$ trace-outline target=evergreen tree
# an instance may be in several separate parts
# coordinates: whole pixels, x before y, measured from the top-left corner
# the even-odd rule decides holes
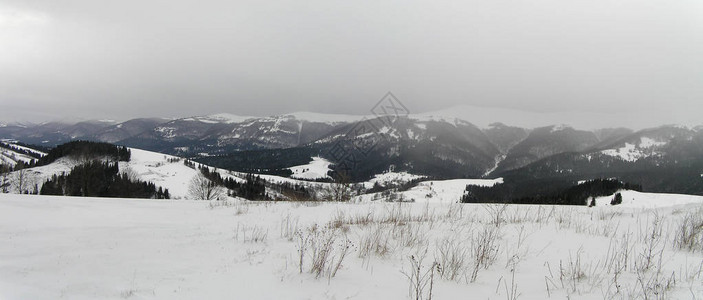
[[[622,197],[621,193],[616,193],[610,204],[613,205],[618,205],[622,203]]]

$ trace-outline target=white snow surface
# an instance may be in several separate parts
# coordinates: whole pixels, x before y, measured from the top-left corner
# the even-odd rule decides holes
[[[192,179],[200,172],[186,166],[181,158],[174,156],[133,148],[129,148],[131,152],[131,158],[129,162],[120,162],[119,168],[121,172],[133,172],[140,180],[152,182],[158,187],[168,189],[172,199],[189,199],[189,194],[188,190]],[[238,182],[244,182],[242,178],[235,175],[235,173],[216,168],[206,165],[212,171],[217,171],[224,178],[232,178]],[[169,158],[174,162],[168,162]],[[199,166],[205,166],[201,164],[195,164]]]
[[[413,180],[424,178],[425,176],[421,175],[417,175],[406,172],[396,172],[390,171],[384,173],[375,175],[375,177],[364,183],[365,188],[372,188],[376,182],[377,183],[382,186],[387,186],[391,184],[401,184],[409,182]]]
[[[312,161],[305,165],[301,165],[288,168],[294,173],[290,177],[297,179],[313,180],[320,179],[331,178],[327,173],[332,170],[328,167],[332,164],[329,161],[321,157],[312,157]]]
[[[428,270],[433,261],[441,262],[440,247],[453,243],[469,253],[472,237],[484,230],[497,227],[490,221],[501,205],[365,203],[361,204],[319,203],[308,205],[301,203],[103,199],[0,194],[0,300],[34,299],[347,299],[408,299],[409,282],[406,276],[411,268],[409,256],[423,257],[421,270]],[[675,229],[687,212],[703,211],[700,203],[684,205],[668,202],[657,209],[601,206],[593,207],[508,205],[497,231],[495,262],[479,270],[476,282],[469,282],[462,277],[471,273],[473,261],[470,255],[463,256],[466,261],[457,281],[435,274],[432,293],[434,299],[509,299],[507,286],[514,286],[521,299],[565,299],[642,298],[637,273],[627,268],[619,275],[620,295],[611,283],[613,275],[604,264],[622,244],[621,236],[629,236],[629,264],[633,265],[647,247],[643,239],[651,230],[654,218],[660,217],[663,242],[656,244],[656,251],[662,251],[662,269],[658,278],[656,267],[644,272],[645,278],[665,280],[673,274],[677,283],[665,292],[668,299],[690,299],[703,297],[703,278],[699,271],[703,253],[675,249],[667,239],[674,237]],[[303,270],[299,273],[296,238],[286,238],[286,228],[306,234],[317,223],[316,232],[334,233],[333,254],[338,259],[345,239],[353,244],[335,276],[317,278],[309,272],[311,257],[304,256]],[[363,242],[374,237],[381,238],[384,254],[362,255]],[[569,275],[560,277],[576,261],[586,276],[572,283]],[[389,215],[407,221],[382,223]],[[260,241],[251,240],[255,232],[266,233]],[[351,222],[369,217],[371,224]],[[340,224],[337,230],[327,224]]]
[[[652,193],[646,193],[628,190],[623,190],[618,192],[622,195],[623,203],[616,206],[639,208],[658,208],[670,206],[676,206],[690,204],[703,204],[703,196],[676,194]],[[614,198],[615,194],[610,196],[598,197],[596,199],[596,206],[609,206],[612,199]]]
[[[131,154],[131,158],[129,162],[119,162],[120,172],[133,172],[140,180],[153,182],[158,187],[167,188],[170,194],[172,199],[183,199],[188,197],[188,188],[193,177],[199,172],[184,165],[182,158],[175,162],[168,162],[169,158],[174,159],[175,157],[159,153],[130,148]]]
[[[425,181],[421,182],[416,186],[408,190],[398,193],[403,196],[403,201],[422,203],[457,203],[463,195],[467,185],[491,186],[504,182],[501,177],[496,179],[461,179],[430,181]],[[385,200],[381,197],[381,193],[374,193],[357,196],[353,199],[358,202],[379,201]]]

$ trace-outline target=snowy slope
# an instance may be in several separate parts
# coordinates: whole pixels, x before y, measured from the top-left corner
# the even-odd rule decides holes
[[[45,182],[54,175],[59,175],[63,173],[69,173],[71,169],[83,163],[82,162],[65,157],[64,158],[60,158],[54,162],[48,165],[30,168],[26,170],[30,182],[37,185],[40,190],[44,182]]]
[[[625,145],[619,148],[602,150],[601,153],[610,156],[617,157],[621,159],[626,161],[633,162],[643,158],[654,156],[659,154],[656,149],[667,144],[667,142],[661,141],[646,137],[641,137],[637,144],[629,143],[625,143]]]
[[[12,143],[9,144],[13,147],[30,152],[30,153],[34,153],[39,155],[42,156],[47,155],[44,152],[27,147],[19,145]],[[7,144],[6,142],[5,144]]]
[[[29,155],[18,152],[4,147],[0,147],[0,164],[3,164],[13,166],[20,162],[29,163],[37,159]],[[22,146],[14,144],[12,141],[6,140],[0,141],[4,146],[8,146],[14,148],[37,154],[41,156],[46,155],[46,153]]]
[[[0,147],[0,163],[12,166],[16,165],[18,162],[29,163],[35,159],[33,157],[23,154],[15,152],[9,149],[3,148]]]
[[[188,198],[188,187],[193,177],[199,173],[196,170],[188,167],[183,163],[183,159],[177,157],[154,152],[131,148],[131,160],[128,162],[119,162],[119,166],[120,172],[127,173],[139,180],[152,182],[158,187],[169,190],[172,199],[184,199]],[[67,157],[63,157],[48,165],[26,169],[31,182],[30,186],[37,184],[39,190],[43,183],[54,175],[58,175],[69,172],[73,168],[85,162]],[[225,178],[231,177],[238,181],[242,180],[222,170],[217,171]]]
[[[175,162],[168,162],[168,158],[173,159],[177,157],[175,157],[154,152],[130,148],[131,152],[131,158],[129,162],[120,162],[119,167],[121,172],[133,172],[140,180],[153,182],[158,187],[168,189],[172,199],[178,199],[187,198],[189,184],[192,179],[199,172],[184,165],[183,160],[179,160]]]
[[[680,250],[671,246],[677,227],[687,212],[703,211],[701,205],[663,207],[656,210],[622,207],[563,207],[519,205],[505,207],[498,224],[491,223],[501,206],[482,205],[402,204],[370,203],[360,204],[322,203],[312,206],[295,203],[232,202],[230,206],[212,206],[204,201],[130,200],[16,195],[0,194],[0,300],[36,299],[170,299],[377,299],[400,300],[409,299],[410,282],[405,275],[414,269],[409,257],[421,257],[420,270],[430,270],[433,262],[440,262],[443,270],[457,265],[442,259],[442,251],[462,254],[456,280],[434,272],[432,295],[434,299],[510,299],[511,290],[522,299],[699,299],[703,294],[703,275],[700,271],[703,252]],[[347,239],[352,244],[334,277],[324,275],[318,278],[310,272],[311,256],[304,256],[302,273],[299,268],[295,232],[309,234],[316,223],[315,232],[335,237],[332,254],[336,263]],[[477,269],[476,281],[469,280],[475,262],[470,253],[478,235],[486,230],[496,230],[494,261]],[[635,271],[648,247],[647,239],[656,218],[662,230],[654,244],[654,265],[643,271]],[[628,267],[614,274],[611,270],[624,262]],[[368,254],[364,254],[364,245],[379,245]],[[352,222],[369,216],[368,224]],[[385,222],[389,218],[396,218],[399,222]],[[337,230],[327,224],[340,224]],[[656,288],[668,285],[666,291]]]
[[[153,182],[157,187],[168,189],[172,199],[189,199],[188,190],[191,180],[200,172],[185,165],[183,159],[174,156],[138,149],[130,148],[131,152],[131,158],[129,162],[120,162],[120,172],[129,172],[136,175],[139,180]],[[237,177],[233,173],[207,166],[212,171],[216,171],[224,178],[232,178],[239,182],[243,182],[243,177]]]

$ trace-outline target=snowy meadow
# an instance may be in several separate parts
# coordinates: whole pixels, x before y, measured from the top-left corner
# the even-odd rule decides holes
[[[0,299],[450,299],[703,299],[703,206],[698,203],[653,208],[597,206],[593,207],[442,204],[201,201],[131,200],[12,195],[2,194],[0,200]]]

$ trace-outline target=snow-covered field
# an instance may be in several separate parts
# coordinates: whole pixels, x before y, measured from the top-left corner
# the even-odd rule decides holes
[[[425,300],[431,290],[433,299],[633,299],[700,299],[703,295],[703,237],[694,238],[691,249],[679,242],[680,228],[694,228],[703,218],[703,197],[689,197],[686,202],[671,202],[679,197],[642,194],[625,194],[623,206],[570,207],[439,204],[245,202],[103,199],[0,194],[0,299],[411,299],[421,291]],[[631,207],[628,197],[641,198],[656,204],[656,208]],[[419,265],[419,280],[413,274]],[[421,289],[410,288],[419,282]]]
[[[305,165],[294,166],[289,168],[293,173],[290,178],[309,180],[324,179],[332,178],[327,173],[332,170],[330,168],[331,162],[321,157],[313,157],[311,162]]]
[[[459,179],[431,181],[423,181],[406,191],[398,192],[398,196],[402,197],[402,201],[422,203],[430,202],[431,203],[455,203],[459,202],[466,189],[466,185],[492,186],[504,182],[501,177],[496,179]],[[367,194],[354,197],[354,202],[363,202],[383,200],[382,192],[377,193]],[[367,187],[373,186],[369,183],[366,183]],[[410,179],[422,178],[418,176]],[[400,178],[409,178],[401,176]],[[373,178],[370,182],[374,182]],[[394,173],[397,174],[404,174],[402,173]]]

